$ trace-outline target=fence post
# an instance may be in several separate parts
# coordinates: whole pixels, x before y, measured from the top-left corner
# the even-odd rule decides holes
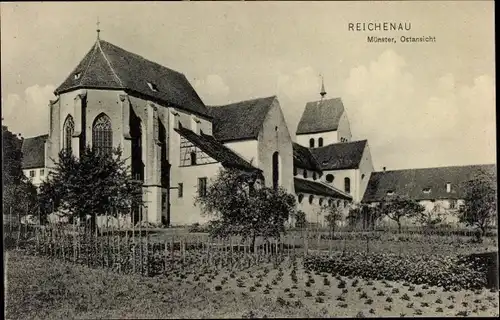
[[[164,245],[164,273],[165,277],[167,273],[168,259],[168,242],[169,241],[165,240]]]
[[[233,243],[232,241],[233,239],[231,235],[229,239],[230,251],[230,255],[231,265],[230,263],[231,270],[232,270],[234,266],[233,261]]]
[[[181,237],[182,245],[182,256],[183,264],[185,264],[185,259],[186,243],[186,238],[185,236],[183,240]]]

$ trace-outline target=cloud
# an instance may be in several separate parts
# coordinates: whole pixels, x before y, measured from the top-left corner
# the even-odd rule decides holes
[[[289,74],[283,74],[279,76],[277,82],[278,90],[279,94],[283,95],[292,100],[299,99],[309,96],[318,94],[320,90],[320,80],[319,73],[311,67],[304,67],[300,68]]]
[[[196,90],[205,103],[209,104],[213,104],[224,103],[225,98],[227,97],[230,91],[229,87],[219,75],[209,75],[204,79],[195,79],[194,86]]]
[[[384,166],[394,169],[496,162],[495,145],[495,80],[486,74],[471,80],[471,84],[459,84],[451,72],[430,81],[416,75],[414,70],[420,67],[409,65],[402,56],[393,50],[387,50],[372,61],[352,68],[339,91],[348,115],[354,140],[368,139],[374,163],[377,170]],[[303,67],[286,74],[281,74],[277,79],[278,94],[292,137],[307,101],[317,100],[320,86],[319,72],[310,67]]]
[[[426,83],[421,79],[416,78],[408,71],[408,67],[404,59],[392,50],[388,50],[367,66],[359,66],[352,69],[346,82],[344,102],[348,113],[354,138],[359,139],[368,139],[376,168],[384,166],[395,168],[404,168],[477,163],[490,163],[495,161],[495,147],[494,82],[491,77],[484,75],[476,78],[472,86],[457,85],[453,74],[445,74],[433,83]]]
[[[8,126],[10,131],[17,133],[21,133],[23,137],[28,137],[48,133],[48,121],[49,113],[48,106],[49,100],[54,99],[53,91],[55,90],[55,86],[51,85],[40,86],[38,84],[27,88],[22,96],[17,94],[8,94],[5,100],[2,97],[2,116],[4,120],[4,124]]]

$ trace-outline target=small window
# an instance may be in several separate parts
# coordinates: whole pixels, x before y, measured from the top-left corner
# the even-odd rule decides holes
[[[366,174],[362,174],[361,177],[361,179],[364,179],[365,175]]]
[[[449,203],[449,209],[456,209],[457,207],[457,201],[455,200],[450,200]]]
[[[278,126],[275,126],[275,130],[277,133],[278,129]]]
[[[344,180],[344,188],[346,193],[350,193],[351,189],[350,180],[350,178],[346,177]]]
[[[78,72],[74,74],[74,80],[79,80],[81,76],[81,72]]]
[[[200,129],[200,135],[203,135],[204,134],[203,130]]]
[[[307,178],[307,171],[308,170],[304,169],[303,177],[306,178]]]
[[[325,178],[327,182],[332,183],[334,180],[334,176],[331,174],[327,174]]]
[[[29,172],[29,176],[32,178],[35,177],[35,170],[30,170]]]
[[[147,83],[148,85],[151,90],[155,92],[158,92],[158,88],[157,87],[154,83],[148,82]]]
[[[332,207],[333,205],[333,201],[334,200],[330,199],[328,201],[328,206]]]
[[[389,190],[388,192],[387,190],[387,195],[391,196],[394,195],[394,191],[393,190]]]
[[[201,178],[198,178],[198,192],[201,197],[206,196],[207,190],[207,178],[205,177]]]
[[[299,194],[298,197],[298,202],[301,203],[303,199],[304,195],[303,194]]]
[[[309,144],[310,148],[314,148],[315,146],[315,142],[314,138],[311,138],[309,142]]]
[[[40,169],[40,176],[44,176],[44,169]]]
[[[317,180],[317,176],[316,172],[313,172],[313,180]]]
[[[425,193],[430,193],[431,189],[429,188],[424,188],[423,191]]]
[[[320,137],[318,140],[318,147],[322,147],[323,145],[323,138]]]
[[[446,186],[446,192],[449,193],[451,192],[451,183],[447,183]]]
[[[314,199],[314,197],[315,196],[311,195],[309,197],[309,203],[312,204]]]
[[[191,152],[190,155],[190,159],[191,165],[196,165],[196,152]]]
[[[295,177],[297,174],[297,169],[294,165],[293,169],[293,173]]]
[[[323,203],[323,198],[320,198],[319,201],[319,202],[320,207]]]
[[[178,183],[178,198],[182,198],[183,196],[183,183]]]

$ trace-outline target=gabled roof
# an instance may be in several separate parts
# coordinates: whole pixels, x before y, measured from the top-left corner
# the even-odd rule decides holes
[[[318,182],[304,179],[295,177],[294,179],[295,193],[305,193],[310,194],[330,197],[335,198],[348,200],[352,200],[352,197],[331,186]]]
[[[260,98],[238,102],[221,106],[214,106],[208,107],[213,118],[213,134],[216,139],[223,142],[251,139],[257,139],[266,116],[272,104],[276,99],[275,95],[270,97]]]
[[[326,146],[309,149],[320,166],[322,170],[330,170],[353,169],[358,168],[362,158],[363,153],[367,144],[367,140],[361,140],[352,142],[331,144]]]
[[[318,163],[311,153],[310,149],[293,142],[292,144],[293,148],[293,153],[294,165],[298,168],[306,169],[314,171],[322,171]]]
[[[320,101],[308,102],[303,113],[298,125],[296,132],[297,135],[301,134],[320,133],[318,132],[337,131],[339,123],[341,117],[344,112],[344,107],[341,98],[334,98]]]
[[[73,71],[55,91],[56,95],[79,88],[89,88],[120,89],[135,92],[155,100],[195,113],[208,116],[208,110],[189,82],[183,74],[146,59],[103,40],[98,40]],[[147,82],[152,84],[156,90],[151,89]]]
[[[479,165],[457,166],[414,169],[397,170],[391,171],[373,172],[368,183],[362,202],[375,202],[380,201],[388,196],[387,192],[392,192],[396,195],[407,197],[414,200],[451,199],[463,199],[464,195],[462,184],[482,173],[488,173],[496,176],[496,166],[492,164],[490,165]],[[451,192],[447,193],[447,183],[450,183],[451,188]],[[427,189],[431,189],[427,193],[422,190]]]
[[[45,143],[48,138],[47,134],[38,136],[35,137],[25,138],[22,143],[22,169],[43,168],[45,165]]]
[[[250,163],[238,156],[238,155],[218,141],[212,136],[201,133],[199,135],[188,129],[184,128],[174,129],[177,132],[209,156],[218,162],[219,162],[225,167],[237,168],[245,170],[256,171],[261,171],[260,169],[253,167]]]

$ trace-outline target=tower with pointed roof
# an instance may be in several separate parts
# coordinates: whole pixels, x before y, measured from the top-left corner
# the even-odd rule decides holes
[[[297,142],[305,147],[314,148],[325,146],[329,144],[347,142],[351,140],[351,133],[349,121],[341,98],[337,98],[325,99],[326,93],[323,77],[321,75],[321,81],[320,100],[307,102],[306,106],[297,127],[296,134]]]

